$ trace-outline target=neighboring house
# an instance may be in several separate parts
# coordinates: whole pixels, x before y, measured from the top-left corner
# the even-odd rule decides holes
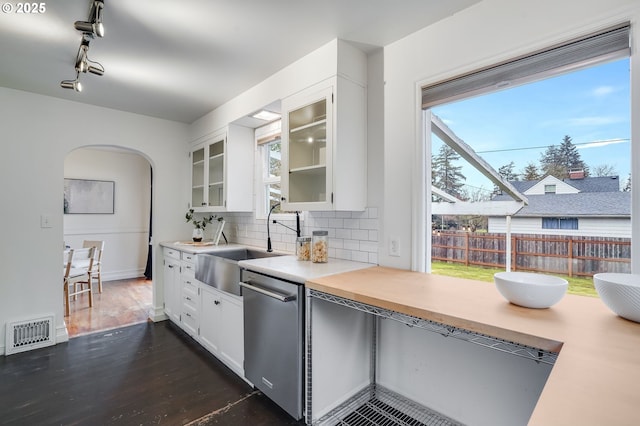
[[[540,180],[532,181],[511,181],[510,183],[527,197],[528,203],[513,215],[511,221],[511,234],[540,234],[586,236],[631,238],[631,192],[621,192],[619,186],[618,176],[600,177],[583,177],[584,173],[574,173],[568,179],[561,180],[553,176],[547,176]],[[488,231],[492,233],[506,233],[506,217],[489,216]],[[491,201],[506,201],[511,199],[507,194],[501,194],[494,197]]]

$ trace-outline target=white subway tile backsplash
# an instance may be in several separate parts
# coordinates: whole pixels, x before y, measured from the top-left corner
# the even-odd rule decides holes
[[[364,252],[357,251],[353,251],[351,260],[355,261],[368,263],[369,258],[368,253]]]
[[[351,229],[358,229],[360,228],[359,219],[344,219],[344,228]]]
[[[335,236],[336,238],[347,239],[360,239],[353,236],[353,234],[355,230],[340,228],[342,229],[336,229],[335,232]]]
[[[344,219],[329,219],[329,222],[328,227],[331,228],[344,228]]]
[[[329,242],[329,257],[378,264],[378,242],[379,236],[378,211],[377,207],[369,207],[364,211],[350,212],[346,211],[334,212],[309,212],[301,217],[302,235],[311,236],[314,230],[328,230]],[[255,219],[252,213],[225,213],[224,217],[227,222],[225,233],[230,242],[251,245],[259,247],[266,247],[267,236],[265,219]],[[294,253],[296,236],[294,232],[281,225],[270,223],[270,232],[273,248],[279,251]],[[291,228],[296,228],[295,220],[278,220],[278,222]]]
[[[359,221],[359,225],[360,229],[377,230],[378,228],[378,223],[377,219],[360,219]]]

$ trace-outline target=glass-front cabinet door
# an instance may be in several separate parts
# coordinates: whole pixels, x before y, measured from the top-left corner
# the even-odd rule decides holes
[[[222,138],[208,144],[208,206],[223,207],[225,199],[224,197],[225,175],[225,140]]]
[[[226,139],[225,134],[210,140],[194,148],[191,153],[191,206],[196,211],[212,211],[225,206],[225,202],[226,176],[225,172],[226,162],[225,158],[226,150]]]
[[[192,204],[191,204],[193,208],[201,207],[206,205],[205,200],[205,188],[204,184],[205,180],[205,147],[203,146],[192,151],[191,159],[192,177],[191,185],[192,192],[191,196]]]
[[[284,210],[295,210],[318,209],[325,207],[330,207],[332,194],[331,176],[332,100],[332,89],[328,89],[314,93],[309,96],[290,100],[291,104],[282,103],[285,110],[283,140],[283,151],[288,167],[288,173],[283,178],[283,191],[282,202],[287,206]]]

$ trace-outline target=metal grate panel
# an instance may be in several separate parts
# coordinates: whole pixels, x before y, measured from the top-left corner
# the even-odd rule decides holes
[[[379,425],[390,426],[456,426],[461,424],[433,410],[416,403],[379,385],[373,384],[364,389],[331,412],[319,419],[316,424],[322,424],[346,426],[375,426]]]
[[[310,296],[361,311],[375,315],[379,317],[394,320],[413,327],[417,327],[440,334],[446,337],[451,337],[479,345],[488,348],[533,360],[537,362],[550,365],[554,364],[557,358],[558,354],[553,352],[516,343],[452,326],[424,319],[381,308],[311,289],[308,289]]]
[[[49,346],[55,344],[55,333],[53,332],[54,324],[54,317],[50,316],[37,319],[15,322],[10,322],[6,324],[5,355],[8,355],[38,348]]]

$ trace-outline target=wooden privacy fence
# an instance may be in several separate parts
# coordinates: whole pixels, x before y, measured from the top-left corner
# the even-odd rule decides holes
[[[512,234],[511,239],[511,270],[517,270],[547,272],[572,276],[590,276],[600,272],[630,272],[631,243],[629,238],[621,238]],[[475,265],[504,268],[506,264],[506,234],[461,232],[433,232],[432,237],[432,259],[469,265]]]

